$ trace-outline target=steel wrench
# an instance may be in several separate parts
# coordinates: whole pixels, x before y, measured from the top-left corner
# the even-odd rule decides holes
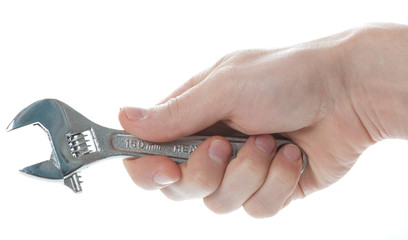
[[[66,186],[70,188],[75,192],[81,192],[82,190],[79,172],[90,164],[100,160],[115,157],[127,157],[131,156],[140,157],[152,155],[162,155],[170,157],[172,160],[179,163],[187,161],[190,155],[208,136],[187,136],[171,142],[159,143],[155,143],[143,140],[129,134],[124,131],[107,128],[94,123],[61,101],[54,99],[44,99],[34,103],[22,110],[13,120],[8,126],[7,132],[21,127],[32,124],[40,126],[48,135],[52,147],[52,151],[50,159],[24,168],[21,172],[38,177],[53,180],[62,180]],[[232,160],[236,155],[245,142],[248,137],[226,137],[231,143],[233,149]],[[278,148],[284,145],[292,142],[286,139],[276,139]],[[305,168],[307,161],[307,156],[302,149],[302,173]]]

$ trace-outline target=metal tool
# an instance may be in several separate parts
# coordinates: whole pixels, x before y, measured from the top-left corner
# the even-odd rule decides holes
[[[163,143],[155,143],[142,140],[121,130],[116,130],[104,127],[94,123],[61,101],[54,99],[43,99],[32,104],[20,112],[8,126],[7,131],[9,131],[31,124],[37,125],[47,132],[51,143],[52,151],[50,159],[27,167],[21,170],[24,173],[38,177],[53,180],[63,180],[64,184],[76,192],[82,192],[80,177],[78,174],[84,167],[96,161],[112,157],[116,157],[120,156],[125,157],[133,156],[140,157],[151,155],[164,155],[179,163],[187,161],[190,155],[208,136],[193,136],[183,137],[175,141]],[[232,158],[235,158],[239,150],[246,141],[247,137],[227,137],[233,148]],[[292,142],[285,139],[276,139],[278,148],[284,145]],[[307,155],[302,151],[303,157],[302,173],[305,168],[307,161]]]

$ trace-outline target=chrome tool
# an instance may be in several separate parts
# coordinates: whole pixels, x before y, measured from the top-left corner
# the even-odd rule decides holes
[[[75,192],[82,192],[79,171],[90,164],[100,160],[118,156],[125,157],[133,156],[140,157],[151,155],[164,155],[179,163],[187,161],[190,155],[208,136],[187,136],[171,142],[157,143],[146,141],[129,134],[124,131],[107,128],[99,125],[91,121],[61,101],[54,99],[46,99],[35,102],[20,112],[8,126],[7,131],[9,131],[31,124],[37,125],[47,132],[51,144],[52,150],[50,159],[27,167],[21,170],[24,173],[38,177],[53,180],[60,180]],[[233,148],[232,158],[234,158],[248,137],[227,137]],[[276,139],[278,148],[284,145],[293,142],[285,139]],[[302,173],[306,166],[307,160],[306,155],[302,150],[303,158]]]

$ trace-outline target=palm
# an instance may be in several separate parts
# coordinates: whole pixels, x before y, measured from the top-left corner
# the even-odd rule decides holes
[[[308,155],[309,160],[307,169],[302,176],[299,183],[302,191],[306,195],[326,187],[332,184],[344,176],[352,167],[360,155],[370,144],[370,139],[365,129],[353,111],[346,111],[345,108],[341,108],[341,111],[334,111],[323,120],[301,130],[296,131],[287,134],[288,137],[299,144],[305,151]]]

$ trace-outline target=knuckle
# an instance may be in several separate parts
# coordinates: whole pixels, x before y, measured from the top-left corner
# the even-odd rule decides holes
[[[237,72],[241,69],[242,69],[242,65],[244,62],[245,57],[243,51],[238,51],[226,55],[218,61],[215,65],[215,67],[213,73],[215,77],[215,78],[222,79],[231,79],[232,76],[238,77],[241,75]],[[233,81],[236,83],[238,82]]]
[[[263,211],[252,211],[252,212],[245,209],[245,210],[247,213],[249,215],[254,218],[266,218],[275,216],[279,211],[280,210],[265,211],[267,210]]]
[[[204,198],[204,202],[207,208],[213,212],[217,214],[225,214],[230,212],[231,211],[227,204],[217,199],[211,198]]]
[[[248,204],[246,202],[243,206],[244,209],[249,216],[256,218],[262,218],[271,217],[275,215],[279,212],[279,209],[274,208],[271,206],[267,206],[259,202],[255,203]]]
[[[252,158],[243,158],[243,161],[241,163],[242,167],[249,175],[253,176],[257,176],[259,172],[261,169],[259,165],[257,163],[256,159]]]
[[[175,130],[181,134],[183,133],[183,127],[181,126],[180,119],[184,119],[184,113],[183,109],[180,105],[179,99],[180,98],[176,97],[171,99],[165,103],[165,109],[167,110],[170,127],[174,130]]]
[[[231,53],[227,54],[222,57],[215,63],[213,67],[214,69],[222,65],[230,59],[233,54],[234,53]]]
[[[263,50],[252,49],[249,49],[245,50],[240,50],[230,53],[224,62],[227,62],[232,65],[240,66],[244,64],[253,63],[258,61],[264,59],[265,54],[269,53],[268,52]]]
[[[239,70],[238,67],[233,64],[229,63],[226,63],[216,68],[213,73],[212,78],[217,80],[220,79],[224,80],[233,78],[236,79],[240,77],[240,75],[237,71]],[[218,84],[234,84],[232,83],[238,84],[238,82],[232,81],[219,81]]]
[[[193,182],[196,187],[196,190],[198,190],[202,196],[207,196],[214,192],[218,187],[220,183],[216,177],[211,176],[206,172],[200,169],[196,169],[198,170],[191,171],[189,174]]]
[[[253,207],[248,207],[244,205],[243,207],[246,213],[250,216],[254,218],[263,218],[267,217],[267,216],[264,211],[261,210]]]
[[[165,188],[160,189],[163,194],[169,199],[175,201],[182,201],[188,199],[188,197],[184,192],[174,188],[169,187],[165,187]]]
[[[276,171],[273,171],[274,178],[276,182],[276,185],[282,188],[289,189],[294,189],[296,188],[299,181],[299,179],[301,175],[301,161],[298,162],[300,163],[295,163],[279,162],[283,164],[280,164],[276,165]]]
[[[292,189],[294,190],[297,186],[300,173],[298,175],[295,170],[291,169],[286,170],[282,169],[281,171],[276,171],[278,172],[274,173],[278,175],[275,177],[274,178],[276,182],[275,184],[281,189]]]
[[[283,189],[291,189],[296,187],[296,183],[293,177],[289,177],[288,174],[283,173],[279,173],[279,175],[276,179],[276,184],[278,188]]]
[[[244,174],[249,176],[253,179],[259,182],[263,182],[269,165],[267,166],[266,162],[262,159],[255,157],[243,157],[239,158],[239,163],[241,170]]]
[[[166,102],[166,108],[167,108],[170,119],[174,120],[173,119],[180,114],[180,110],[179,101],[177,97],[173,97],[175,98],[171,98],[170,100]]]

